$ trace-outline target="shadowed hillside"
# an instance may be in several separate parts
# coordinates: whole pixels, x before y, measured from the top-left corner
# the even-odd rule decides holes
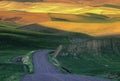
[[[18,29],[30,31],[39,32],[51,34],[55,35],[59,35],[71,37],[85,38],[90,38],[90,36],[86,34],[78,33],[65,31],[64,30],[60,30],[48,27],[41,25],[35,24],[31,24],[29,25],[23,26],[18,28]]]
[[[21,48],[23,49],[27,48],[31,49],[46,48],[56,48],[58,45],[64,43],[62,44],[67,44],[67,38],[64,36],[49,35],[44,33],[39,33],[33,32],[23,31],[14,29],[10,29],[0,28],[0,40],[1,38],[0,43],[0,49],[6,49],[10,48],[13,49],[11,48],[17,49]]]
[[[105,7],[115,8],[120,9],[120,5],[117,5],[107,4],[102,5]]]
[[[47,48],[52,48],[52,49],[57,47],[57,46],[61,44],[65,45],[70,43],[70,41],[68,40],[75,39],[91,39],[92,37],[86,34],[71,32],[64,31],[56,29],[45,27],[47,26],[44,26],[36,24],[24,25],[24,26],[20,24],[16,24],[1,22],[0,25],[0,40],[1,38],[0,42],[1,46],[0,47],[1,49],[16,48],[27,48],[29,47],[30,49]]]
[[[59,21],[72,22],[85,23],[108,23],[113,22],[120,21],[120,17],[119,16],[117,17],[114,15],[107,15],[97,14],[91,13],[87,13],[85,14],[78,15],[70,14],[49,14],[53,22],[54,21]]]

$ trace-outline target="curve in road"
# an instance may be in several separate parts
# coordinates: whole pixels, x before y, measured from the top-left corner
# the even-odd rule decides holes
[[[21,80],[22,81],[111,81],[107,79],[103,79],[90,76],[78,75],[64,74],[63,74],[54,66],[48,61],[48,59],[47,55],[48,55],[50,51],[46,50],[43,50],[35,52],[35,54],[33,56],[34,69],[34,73],[32,74],[28,74],[24,76]]]

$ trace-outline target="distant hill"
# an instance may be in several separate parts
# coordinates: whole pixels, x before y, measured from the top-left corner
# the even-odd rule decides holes
[[[120,34],[120,30],[119,25],[120,22],[108,23],[82,23],[68,22],[56,21],[53,21],[49,22],[42,22],[41,24],[45,26],[49,26],[49,27],[58,29],[72,32],[78,32],[87,34],[93,36],[103,36],[112,35],[116,35]]]
[[[70,36],[70,37],[74,36],[77,37],[75,36],[83,38],[84,37],[88,37],[89,39],[90,36],[86,34],[78,33],[74,32],[70,32],[62,30],[54,29],[55,28],[50,28],[46,26],[35,24],[32,24],[24,26],[18,28],[18,29],[31,31],[38,32],[47,33],[57,35],[61,35]]]
[[[120,9],[120,5],[117,5],[107,4],[102,5],[105,7],[115,8]]]
[[[22,11],[16,10],[12,10],[14,11],[4,11],[0,12],[0,22],[16,23],[23,24],[39,23],[45,21],[50,21],[51,20],[48,14],[46,13],[30,13]]]
[[[108,4],[120,4],[120,0],[0,0],[3,1],[13,1],[26,2],[56,2],[69,3],[77,4],[86,5],[95,5]]]
[[[71,3],[75,3],[83,5],[95,5],[108,4],[119,4],[120,2],[120,0],[44,0],[42,1],[53,2],[60,2]]]
[[[86,13],[81,15],[80,13],[80,15],[68,14],[62,14],[56,13],[58,14],[55,13],[53,14],[49,14],[53,22],[54,21],[61,21],[72,22],[76,22],[83,23],[81,22],[86,23],[108,23],[113,22],[120,21],[120,17],[115,17],[112,15],[106,15],[98,14],[90,13]]]

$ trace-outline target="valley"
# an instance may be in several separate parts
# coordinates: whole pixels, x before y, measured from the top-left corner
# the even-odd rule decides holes
[[[1,54],[0,61],[0,72],[1,70],[0,76],[0,80],[5,81],[10,80],[15,81],[19,81],[21,77],[27,73],[33,73],[32,54],[31,52],[35,50],[44,49],[56,49],[57,46],[61,44],[67,45],[68,43],[69,45],[69,39],[73,38],[77,38],[80,34],[81,35],[83,39],[87,37],[90,38],[90,36],[88,35],[84,35],[84,34],[68,32],[63,31],[55,30],[48,28],[50,29],[44,29],[44,31],[35,32],[31,31],[23,30],[18,28],[27,28],[27,26],[23,26],[18,24],[4,23],[0,23],[0,56]],[[29,25],[29,27],[32,26],[34,29],[35,24],[31,25]],[[57,36],[56,32],[60,32]],[[55,32],[55,34],[50,33],[52,32]],[[39,27],[41,26],[37,25],[39,29]],[[20,61],[16,61],[19,59],[20,59]],[[64,32],[64,34],[59,34],[62,33]],[[15,58],[15,61],[10,61],[13,60],[14,60]],[[68,35],[72,34],[71,35],[71,36]],[[2,69],[4,68],[5,70]],[[41,27],[40,29],[42,29]],[[25,60],[25,64],[24,62]]]
[[[79,77],[79,75],[94,76],[86,80],[92,80],[96,79],[94,77],[108,79],[112,81],[120,81],[120,42],[120,10],[119,6],[120,2],[119,0],[97,0],[99,1],[91,0],[36,0],[32,0],[28,1],[24,0],[1,0],[0,3],[0,81],[19,81],[27,74],[34,75],[34,71],[33,54],[37,54],[42,60],[43,58],[38,55],[41,54],[43,56],[41,52],[37,52],[37,50],[55,50],[51,53],[49,55],[47,51],[44,60],[48,57],[48,60],[45,65],[45,66],[49,65],[48,61],[50,61],[54,66],[50,65],[52,67],[56,66],[57,70],[60,70],[63,74],[59,75],[53,74],[53,76],[59,77],[65,81],[64,78],[68,77],[73,79],[74,77],[80,80],[83,79]],[[63,47],[56,57],[57,58],[53,58],[53,54],[59,45],[62,45]],[[49,78],[50,75],[44,75],[45,77]],[[44,69],[47,71],[47,67],[41,69]],[[38,75],[33,76],[39,78]],[[72,77],[74,73],[76,76]],[[46,81],[48,79],[42,78]],[[50,78],[51,79],[56,80],[55,78]],[[35,61],[36,63],[39,61]]]

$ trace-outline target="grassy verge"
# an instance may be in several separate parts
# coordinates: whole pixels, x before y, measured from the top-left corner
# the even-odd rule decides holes
[[[103,60],[100,61],[99,59],[99,62],[97,56],[95,60],[95,56],[94,58],[93,56],[93,60],[89,60],[92,59],[90,56],[89,59],[85,59],[84,57],[79,57],[77,58],[72,56],[62,57],[63,56],[59,57],[57,58],[60,63],[69,69],[71,69],[71,73],[74,74],[79,74],[93,76],[104,78],[108,78],[112,80],[120,81],[119,72],[120,72],[119,69],[120,68],[119,64],[116,64],[118,63],[111,65],[113,64],[107,63]],[[98,58],[101,59],[103,58]]]
[[[64,73],[66,74],[71,72],[68,72],[66,68],[60,64],[58,60],[54,58],[53,58],[51,54],[49,54],[48,57],[49,60],[51,64],[53,64],[57,69],[58,67],[58,71],[59,70]]]
[[[32,60],[33,56],[33,53],[36,51],[30,51],[30,52],[26,54],[23,58],[23,64],[24,64],[28,65],[29,69],[29,72],[32,73],[33,73],[33,58]]]
[[[24,65],[23,64],[19,64],[7,63],[0,63],[0,81],[19,81],[21,77],[25,74],[23,67]]]
[[[6,50],[0,50],[0,56],[1,54],[0,61],[0,81],[19,81],[23,75],[26,75],[24,74],[29,73],[33,71],[33,68],[31,60],[32,62],[32,52],[31,50],[27,50],[26,48],[26,50],[18,49],[8,49]],[[23,63],[21,62],[17,62],[14,60],[13,62],[13,59],[19,58],[17,57],[22,57],[23,59]]]

